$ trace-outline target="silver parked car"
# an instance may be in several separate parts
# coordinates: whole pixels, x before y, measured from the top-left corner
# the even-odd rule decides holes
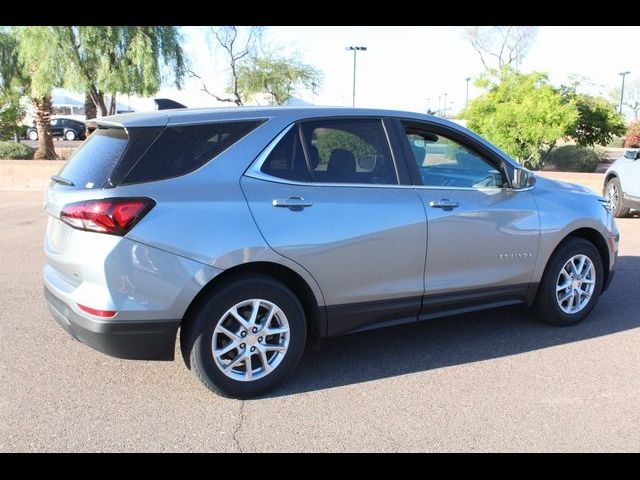
[[[182,354],[188,366],[209,389],[240,399],[257,395],[281,382],[298,364],[306,344],[321,338],[481,309],[521,303],[534,307],[540,319],[556,326],[578,323],[591,311],[613,276],[619,236],[607,202],[586,188],[537,177],[494,146],[468,130],[446,120],[409,112],[340,108],[281,108],[185,109],[99,118],[99,128],[53,179],[45,199],[49,217],[46,237],[45,296],[53,316],[71,336],[100,351],[120,358],[173,360],[178,328]]]
[[[624,155],[613,163],[607,170],[605,175],[604,190],[604,196],[609,202],[614,216],[620,218],[628,215],[631,209],[640,209],[640,150],[627,150]]]

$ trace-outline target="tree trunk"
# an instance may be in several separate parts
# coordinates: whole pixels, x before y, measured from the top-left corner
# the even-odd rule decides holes
[[[109,111],[109,115],[115,115],[116,113],[116,93],[112,93],[111,96]]]
[[[87,120],[92,119],[97,117],[97,107],[92,98],[90,93],[87,93],[85,97],[85,108],[86,118]]]
[[[34,155],[34,159],[48,159],[52,160],[57,158],[54,147],[53,138],[51,134],[50,121],[52,110],[51,96],[47,95],[40,98],[33,98],[32,100],[35,110],[35,120],[38,137],[38,148]]]
[[[97,90],[95,86],[92,84],[89,91],[89,95],[93,102],[96,108],[97,113],[99,113],[99,116],[107,116],[107,112],[106,105],[104,99],[104,93]]]

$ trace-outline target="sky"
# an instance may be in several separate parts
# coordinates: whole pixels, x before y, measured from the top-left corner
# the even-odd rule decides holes
[[[447,93],[447,111],[455,113],[465,106],[466,77],[472,77],[469,87],[469,99],[483,92],[472,84],[483,71],[483,66],[477,53],[463,36],[461,27],[381,27],[274,26],[266,28],[265,39],[270,46],[285,54],[297,54],[303,61],[319,68],[325,77],[317,96],[305,91],[297,93],[297,97],[317,105],[352,105],[353,52],[344,50],[347,45],[367,46],[367,51],[357,53],[356,106],[386,108],[423,112],[428,108],[437,110],[439,99],[441,108]],[[582,87],[584,92],[606,95],[611,88],[620,86],[622,78],[618,72],[629,71],[626,82],[640,79],[640,56],[637,49],[640,39],[640,27],[602,27],[551,26],[540,28],[537,37],[520,67],[521,71],[546,71],[555,86],[567,81],[570,73],[590,77],[594,84]],[[215,48],[213,38],[207,38],[202,27],[184,27],[185,49],[191,60],[191,69],[203,78],[209,90],[223,95],[228,68],[220,51]],[[201,90],[202,81],[192,78],[187,80],[182,91],[166,86],[156,96],[171,98],[190,107],[222,105]],[[138,110],[154,109],[153,100],[121,97],[120,101]]]

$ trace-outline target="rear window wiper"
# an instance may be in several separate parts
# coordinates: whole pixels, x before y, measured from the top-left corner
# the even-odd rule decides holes
[[[75,186],[74,183],[67,179],[58,175],[55,175],[50,177],[54,182],[59,183],[63,185],[70,186]]]

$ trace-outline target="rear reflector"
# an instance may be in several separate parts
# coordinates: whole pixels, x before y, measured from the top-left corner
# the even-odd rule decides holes
[[[81,230],[124,236],[155,204],[153,200],[146,198],[111,198],[113,199],[92,200],[65,205],[60,214],[60,219],[72,227]]]
[[[115,316],[117,312],[115,311],[99,310],[95,309],[79,304],[77,304],[80,309],[92,315],[100,317],[107,318],[113,317]]]

